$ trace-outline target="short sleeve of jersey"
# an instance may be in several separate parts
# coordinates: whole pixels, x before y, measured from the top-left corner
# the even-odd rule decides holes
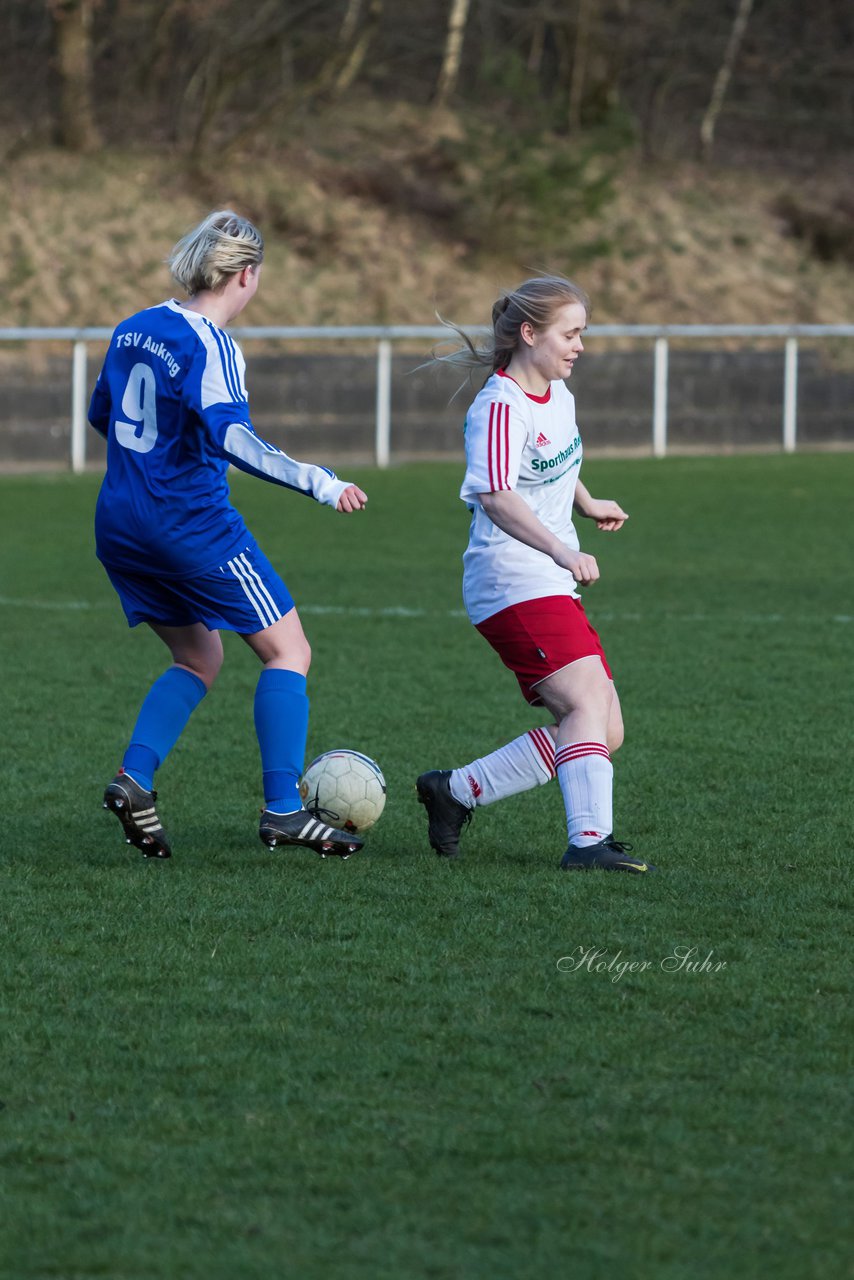
[[[493,387],[491,380],[471,406],[466,419],[465,430],[466,460],[467,468],[460,496],[464,501],[470,501],[481,493],[511,490],[516,487],[523,451],[528,437],[528,426],[517,406],[513,404],[504,387]]]

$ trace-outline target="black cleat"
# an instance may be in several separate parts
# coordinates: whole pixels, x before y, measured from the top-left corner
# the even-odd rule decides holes
[[[459,840],[463,827],[471,822],[474,812],[456,800],[451,793],[449,785],[450,771],[433,770],[420,775],[416,783],[418,800],[427,810],[429,843],[438,856],[448,858],[457,858],[459,854]]]
[[[639,874],[654,872],[656,867],[628,856],[633,847],[631,844],[618,841],[609,835],[596,843],[583,848],[570,845],[563,857],[559,868],[563,870],[582,870],[599,869],[609,871],[619,871]]]
[[[328,826],[304,808],[291,813],[279,814],[266,810],[262,811],[259,830],[260,839],[271,849],[284,845],[309,847],[323,858],[331,855],[346,859],[363,847],[364,841],[357,835]]]
[[[104,793],[103,806],[116,814],[122,824],[127,842],[138,848],[145,857],[165,859],[171,857],[171,848],[156,811],[155,805],[157,794],[154,790],[148,791],[121,769],[118,774],[107,787]]]

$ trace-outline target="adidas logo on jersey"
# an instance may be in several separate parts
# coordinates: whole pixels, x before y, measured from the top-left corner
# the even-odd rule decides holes
[[[536,440],[536,447],[541,448],[551,443],[549,439],[540,431]]]
[[[560,451],[556,456],[546,459],[535,458],[531,460],[531,467],[534,472],[542,473],[561,465],[565,462],[575,453],[579,451],[576,462],[580,462],[580,452],[581,440],[579,435],[567,448]]]

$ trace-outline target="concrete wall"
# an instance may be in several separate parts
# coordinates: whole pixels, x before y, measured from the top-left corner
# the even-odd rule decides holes
[[[340,457],[372,457],[374,437],[376,355],[320,353],[253,354],[253,343],[247,343],[248,383],[253,419],[258,433],[297,457],[332,461]],[[676,347],[670,350],[669,399],[669,444],[673,451],[778,447],[782,436],[783,352],[737,351]],[[33,346],[0,351],[0,466],[67,466],[70,450],[71,349],[33,350]],[[635,351],[586,351],[571,380],[586,449],[648,451],[651,441],[653,362],[651,345]],[[464,375],[433,367],[421,368],[426,355],[394,354],[392,377],[392,457],[462,456],[462,421],[468,403],[483,377],[479,374],[451,399]],[[831,368],[819,348],[800,348],[797,440],[802,447],[854,446],[854,372]],[[104,446],[90,430],[87,456],[95,464],[104,458]],[[91,344],[89,385],[94,383],[104,346]]]

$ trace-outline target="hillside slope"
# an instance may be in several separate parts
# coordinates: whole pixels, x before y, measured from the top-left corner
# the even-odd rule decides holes
[[[172,290],[163,260],[174,241],[211,208],[231,205],[259,220],[268,244],[262,288],[252,308],[250,323],[431,323],[437,310],[463,324],[483,321],[498,290],[539,269],[553,269],[575,276],[591,293],[598,322],[848,322],[854,319],[851,265],[819,262],[793,237],[776,210],[792,184],[784,177],[690,168],[650,170],[630,161],[615,180],[613,198],[596,218],[569,218],[559,244],[542,255],[534,242],[497,255],[454,236],[441,221],[416,206],[402,208],[341,178],[329,161],[302,149],[285,156],[230,165],[227,174],[189,181],[170,158],[157,152],[113,153],[83,159],[48,149],[24,155],[8,166],[0,198],[3,251],[0,255],[0,287],[6,300],[4,325],[110,325],[121,315],[165,297]]]

